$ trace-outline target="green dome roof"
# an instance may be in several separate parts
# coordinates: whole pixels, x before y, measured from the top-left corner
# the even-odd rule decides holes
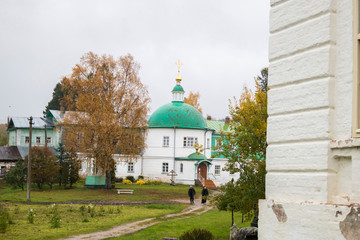
[[[190,154],[188,157],[189,159],[196,160],[207,160],[206,156],[204,154],[198,153],[195,152],[195,153]]]
[[[182,86],[181,85],[177,85],[173,88],[172,92],[184,92],[184,90]]]
[[[201,114],[197,109],[190,105],[182,102],[177,102],[175,101],[165,105],[157,109],[151,116],[148,122],[149,128],[174,128],[174,127],[178,128],[201,129],[206,129],[207,125],[205,120]]]

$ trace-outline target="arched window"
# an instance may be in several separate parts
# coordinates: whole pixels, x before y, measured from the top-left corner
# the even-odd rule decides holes
[[[181,163],[180,166],[180,172],[183,173],[183,163]]]

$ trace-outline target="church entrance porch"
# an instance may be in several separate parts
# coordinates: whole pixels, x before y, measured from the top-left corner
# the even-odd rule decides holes
[[[197,173],[198,179],[202,182],[206,180],[207,178],[207,174],[208,168],[206,163],[205,162],[201,162],[198,166],[197,169]]]

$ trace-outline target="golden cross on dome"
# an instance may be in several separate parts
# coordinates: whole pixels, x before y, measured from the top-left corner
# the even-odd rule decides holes
[[[180,69],[183,64],[183,62],[182,64],[180,60],[179,59],[176,63],[176,64],[178,68],[178,78],[180,78]]]

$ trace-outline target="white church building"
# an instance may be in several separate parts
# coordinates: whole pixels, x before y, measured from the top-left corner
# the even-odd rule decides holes
[[[157,179],[166,182],[170,182],[173,174],[173,181],[176,183],[193,185],[197,183],[213,188],[230,181],[232,178],[237,179],[239,174],[231,174],[223,169],[228,159],[216,157],[213,147],[216,143],[216,138],[220,137],[220,131],[229,131],[229,117],[225,121],[205,120],[201,113],[194,107],[188,104],[184,103],[184,90],[180,83],[182,79],[178,76],[176,79],[177,82],[172,91],[172,102],[165,104],[152,113],[148,121],[148,126],[146,142],[146,148],[143,155],[135,162],[120,162],[117,167],[116,174],[117,177],[133,176],[136,178],[142,176],[147,179]],[[203,153],[197,152],[194,146],[197,143],[203,146]]]

